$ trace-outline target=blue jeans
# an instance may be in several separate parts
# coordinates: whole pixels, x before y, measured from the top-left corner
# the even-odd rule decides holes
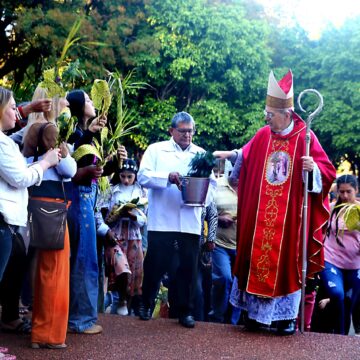
[[[94,325],[97,320],[98,280],[98,273],[99,275],[97,256],[96,231],[94,215],[94,208],[96,203],[97,189],[97,184],[90,186],[73,186],[73,198],[68,214],[68,222],[71,247],[70,270],[70,298],[69,321],[69,328],[77,332],[82,332]]]
[[[199,260],[198,269],[196,287],[196,293],[194,307],[194,317],[196,321],[209,321],[209,314],[211,307],[211,297],[212,277],[212,273],[211,264],[205,267]],[[202,255],[200,252],[200,258]],[[206,254],[211,255],[212,254]]]
[[[9,227],[4,221],[0,220],[0,282],[2,278],[11,253],[12,247],[12,235],[10,231]]]
[[[338,334],[344,334],[348,332],[350,324],[350,318],[355,305],[357,304],[360,294],[360,270],[347,270],[341,269],[328,262],[325,262],[325,268],[320,275],[323,287],[324,287],[326,295],[330,298],[330,304],[333,310],[334,326],[334,331]],[[345,301],[345,297],[350,297],[350,302],[349,306],[346,306]]]
[[[211,303],[212,310],[210,313],[210,317],[213,321],[220,322],[225,322],[225,318],[227,311],[231,311],[229,322],[236,325],[240,316],[240,309],[233,307],[229,302],[230,294],[233,280],[232,269],[236,255],[236,250],[227,249],[220,246],[216,246],[212,254],[212,280]]]

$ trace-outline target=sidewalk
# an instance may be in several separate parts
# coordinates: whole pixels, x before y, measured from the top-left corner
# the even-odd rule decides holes
[[[360,359],[360,337],[312,333],[298,334],[288,337],[281,337],[268,333],[249,333],[243,327],[210,323],[197,323],[195,329],[187,329],[180,326],[175,320],[159,319],[147,321],[142,321],[134,317],[124,317],[106,314],[99,317],[99,322],[104,328],[104,333],[100,335],[88,335],[68,334],[67,340],[68,348],[64,350],[33,350],[29,348],[30,337],[0,333],[0,344],[9,348],[10,353],[16,355],[18,360],[71,360],[91,360],[144,359],[148,360],[157,359],[175,360],[184,359],[208,360],[213,359],[226,360],[230,359],[263,360],[303,359],[316,360],[353,360]]]

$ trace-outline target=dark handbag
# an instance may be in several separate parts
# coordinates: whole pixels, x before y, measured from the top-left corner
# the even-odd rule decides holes
[[[31,192],[28,205],[28,209],[30,237],[30,246],[45,250],[59,250],[64,249],[64,241],[66,228],[67,212],[67,203],[63,181],[62,183],[62,187],[64,198],[64,202],[57,202],[45,201],[34,198],[31,198]],[[38,144],[41,141],[43,130],[47,124],[45,124],[40,128]],[[34,163],[38,158],[38,147],[34,157]]]
[[[30,246],[41,249],[48,250],[60,250],[64,248],[64,240],[66,228],[67,211],[66,202],[50,202],[34,199],[29,199],[28,209],[29,217],[30,239]]]

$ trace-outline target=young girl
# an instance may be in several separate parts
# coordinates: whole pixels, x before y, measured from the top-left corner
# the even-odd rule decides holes
[[[138,208],[140,204],[144,204],[146,195],[145,190],[136,182],[136,176],[138,168],[134,160],[128,159],[123,161],[122,165],[118,173],[114,175],[110,193],[107,200],[99,201],[98,208],[108,208],[107,214],[104,218],[100,211],[96,212],[97,228],[97,233],[105,238],[105,274],[108,278],[108,291],[118,291],[120,299],[117,311],[119,315],[128,315],[128,306],[127,301],[131,299],[134,295],[140,295],[141,291],[143,267],[143,256],[141,240],[141,227],[146,223],[146,217],[143,211]],[[116,215],[114,209],[119,209]],[[126,205],[131,202],[135,205]],[[120,210],[120,205],[124,205]]]
[[[99,274],[97,256],[96,232],[94,211],[98,189],[97,181],[102,176],[106,176],[114,172],[113,164],[117,164],[117,157],[113,160],[106,163],[104,167],[97,166],[96,161],[93,155],[86,155],[77,161],[77,171],[73,179],[72,203],[69,209],[68,218],[71,250],[70,267],[70,303],[68,327],[70,332],[85,334],[98,334],[102,332],[102,325],[96,324],[98,316],[97,311],[99,287],[98,278]],[[95,109],[89,96],[83,90],[72,90],[67,96],[71,113],[78,121],[75,131],[70,137],[68,142],[74,145],[74,150],[84,144],[93,144],[95,138],[100,142],[100,133],[107,121],[106,116],[96,117]],[[127,158],[126,148],[120,147],[117,152],[117,156]]]
[[[325,250],[325,268],[320,275],[321,281],[326,297],[330,298],[330,303],[333,309],[334,328],[334,332],[340,334],[347,334],[350,324],[350,317],[354,308],[358,304],[360,293],[360,280],[358,275],[360,268],[360,231],[356,230],[349,231],[344,221],[344,209],[337,205],[348,203],[360,205],[360,202],[356,200],[356,195],[358,191],[358,186],[356,177],[352,175],[343,175],[336,180],[338,199],[332,210],[330,221],[324,244]],[[350,307],[345,305],[345,295],[351,291],[351,303]]]

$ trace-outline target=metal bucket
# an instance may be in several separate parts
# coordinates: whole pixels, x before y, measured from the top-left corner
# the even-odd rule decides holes
[[[191,177],[185,176],[181,178],[181,191],[183,200],[186,205],[191,206],[195,206],[201,207],[205,205],[205,202],[210,181],[210,178],[205,178]]]

